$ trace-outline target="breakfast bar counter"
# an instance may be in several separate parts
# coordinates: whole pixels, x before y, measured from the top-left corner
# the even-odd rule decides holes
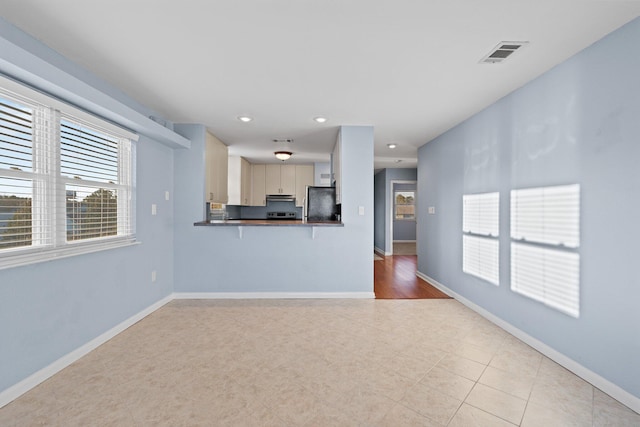
[[[252,226],[257,226],[261,227],[265,226],[286,227],[342,227],[345,225],[340,221],[320,221],[298,220],[278,220],[256,219],[248,219],[236,220],[230,219],[228,220],[215,220],[203,221],[194,223],[194,226],[233,226],[237,227]]]

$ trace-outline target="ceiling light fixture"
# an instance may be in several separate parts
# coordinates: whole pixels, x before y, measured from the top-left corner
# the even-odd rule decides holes
[[[240,116],[236,117],[242,122],[247,123],[253,120],[252,117],[246,116]]]
[[[327,120],[327,118],[323,117],[315,117],[314,120],[315,121],[318,123],[325,123]]]
[[[401,159],[397,159],[396,161],[395,159],[395,163],[400,163],[403,161]]]
[[[289,151],[276,151],[274,153],[277,159],[284,161],[289,159],[292,155],[293,153]]]
[[[394,149],[398,146],[396,144],[390,143],[392,144],[387,144],[387,147],[390,149]]]

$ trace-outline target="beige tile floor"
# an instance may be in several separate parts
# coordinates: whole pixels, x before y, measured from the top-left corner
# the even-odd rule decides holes
[[[0,410],[0,426],[336,426],[585,426],[640,426],[640,416],[453,300],[240,300],[194,301],[173,301]]]

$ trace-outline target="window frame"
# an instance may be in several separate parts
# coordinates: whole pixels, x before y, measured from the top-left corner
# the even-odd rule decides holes
[[[10,79],[0,76],[0,96],[34,109],[32,152],[32,171],[25,171],[0,168],[0,178],[19,179],[29,179],[32,183],[32,238],[37,243],[26,246],[19,246],[0,249],[0,269],[9,268],[137,244],[135,232],[136,148],[137,135],[127,130]],[[111,183],[74,179],[62,175],[60,164],[60,120],[66,120],[118,139],[118,183]],[[118,192],[117,213],[117,235],[74,240],[67,240],[66,184],[79,186],[105,188]]]

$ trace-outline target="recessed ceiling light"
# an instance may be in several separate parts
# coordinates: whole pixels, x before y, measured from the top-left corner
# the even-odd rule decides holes
[[[318,123],[325,123],[327,120],[327,118],[323,117],[315,117],[314,120],[315,121]]]
[[[387,147],[390,149],[394,149],[398,146],[396,144],[390,143],[392,144],[387,144]]]
[[[242,122],[247,123],[253,120],[252,117],[246,116],[240,116],[236,117]]]
[[[395,159],[395,163],[400,163],[403,161],[401,159],[397,159],[396,161]]]

